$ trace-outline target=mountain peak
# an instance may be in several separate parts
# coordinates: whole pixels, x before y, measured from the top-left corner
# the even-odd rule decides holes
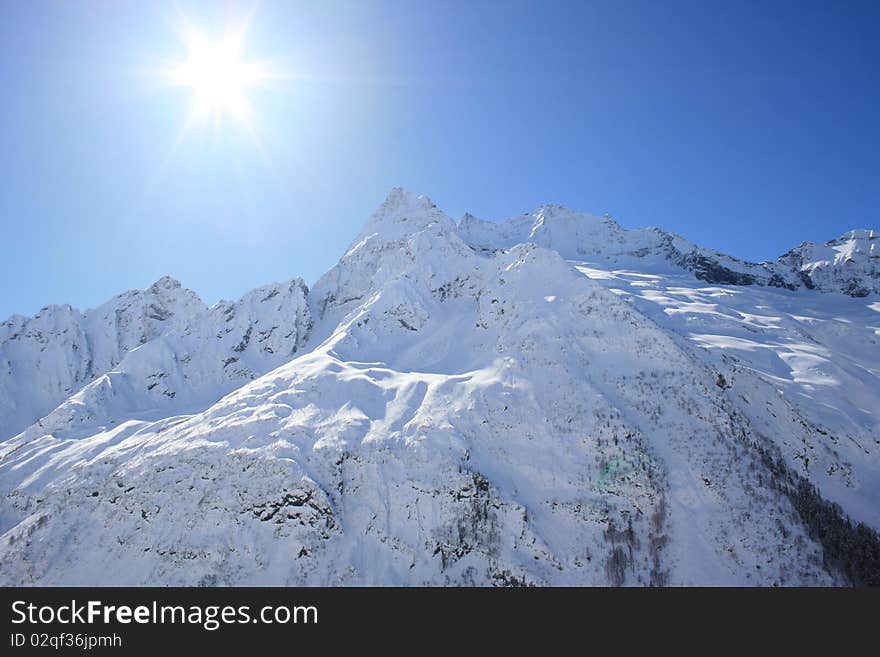
[[[378,235],[383,239],[396,240],[419,231],[434,223],[448,224],[449,229],[454,230],[454,224],[436,205],[428,196],[414,193],[399,187],[394,187],[384,201],[369,218],[355,243],[359,243],[372,235]]]
[[[371,218],[398,218],[410,214],[428,213],[438,208],[428,196],[412,192],[400,187],[394,187]]]
[[[838,244],[853,241],[872,241],[880,239],[880,232],[870,229],[860,228],[862,229],[853,229],[844,233],[835,239],[829,241],[827,244]]]
[[[544,203],[537,208],[534,212],[535,215],[553,216],[559,214],[574,214],[571,209],[564,205],[556,203]]]
[[[167,290],[178,289],[182,287],[182,285],[180,281],[168,275],[163,275],[148,288],[148,291],[155,293],[161,290]]]

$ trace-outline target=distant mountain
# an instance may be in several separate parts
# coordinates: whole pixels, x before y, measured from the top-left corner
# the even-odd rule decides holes
[[[0,332],[0,423],[8,440],[0,444],[0,582],[7,584],[641,585],[706,584],[810,585],[880,583],[880,281],[874,231],[854,231],[824,245],[804,244],[773,262],[748,264],[659,229],[626,230],[613,221],[550,206],[496,224],[467,215],[457,224],[425,197],[395,188],[337,263],[309,291],[300,279],[255,290],[238,302],[208,307],[172,279],[116,298],[93,312],[53,307],[30,319],[13,317]]]
[[[204,305],[195,293],[181,287],[180,283],[169,277],[164,277],[147,289],[120,294],[96,309],[83,313],[69,306],[47,306],[32,318],[17,315],[0,324],[0,439],[10,437],[56,407],[61,402],[98,376],[114,368],[128,352],[147,343],[165,332],[182,330],[187,320],[204,310]]]
[[[518,243],[531,242],[556,251],[568,259],[589,259],[611,265],[658,268],[669,266],[691,272],[700,281],[732,285],[760,285],[792,289],[806,288],[858,297],[880,292],[880,232],[856,229],[822,245],[806,242],[771,262],[753,263],[737,259],[714,250],[700,247],[675,234],[658,228],[624,229],[611,218],[572,212],[563,206],[546,205],[533,212],[498,223],[482,221],[468,214],[460,221],[459,228],[464,239],[485,250],[507,248]]]

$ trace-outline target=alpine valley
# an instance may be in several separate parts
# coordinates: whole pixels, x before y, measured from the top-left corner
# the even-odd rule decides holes
[[[660,229],[625,229],[612,220],[549,205],[506,221],[490,222],[467,215],[456,223],[425,197],[394,189],[338,262],[310,288],[300,279],[260,287],[235,301],[209,306],[168,276],[143,291],[125,292],[92,311],[49,305],[33,317],[12,316],[0,327],[0,585],[861,585],[880,581],[880,232],[856,229],[824,244],[803,243],[772,262],[744,262]]]

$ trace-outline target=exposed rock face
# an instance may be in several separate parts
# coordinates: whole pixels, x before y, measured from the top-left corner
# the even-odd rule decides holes
[[[880,417],[878,300],[819,292],[853,280],[830,271],[847,266],[806,245],[775,263],[744,263],[656,229],[625,230],[608,218],[588,217],[553,205],[496,225],[468,216],[457,225],[427,198],[396,189],[381,205],[340,260],[308,291],[300,281],[255,290],[240,301],[194,312],[121,356],[115,365],[0,447],[0,582],[23,584],[428,584],[521,585],[814,584],[875,582],[880,575]],[[817,289],[806,289],[804,270]]]

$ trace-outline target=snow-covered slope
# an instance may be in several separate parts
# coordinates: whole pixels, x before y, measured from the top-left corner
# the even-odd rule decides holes
[[[0,582],[25,584],[712,584],[820,584],[875,581],[880,575],[878,434],[880,301],[873,292],[862,298],[805,289],[798,274],[813,252],[796,265],[741,263],[657,230],[627,231],[614,223],[550,206],[499,225],[467,218],[457,226],[428,199],[397,189],[376,211],[339,262],[305,295],[304,285],[251,293],[232,315],[252,317],[222,336],[228,313],[222,305],[128,353],[114,368],[0,447]],[[771,285],[707,285],[704,278],[720,267]],[[216,402],[195,390],[202,389],[230,393]],[[278,298],[271,320],[261,308]],[[710,259],[682,264],[679,254]],[[278,368],[249,381],[274,362]]]
[[[866,299],[777,289],[708,285],[687,275],[658,275],[619,269],[610,271],[585,262],[572,262],[579,271],[613,291],[659,325],[680,338],[681,345],[720,374],[720,382],[739,409],[751,418],[753,427],[778,446],[789,467],[813,481],[825,497],[841,504],[853,518],[880,528],[880,387],[880,305],[875,297]]]

